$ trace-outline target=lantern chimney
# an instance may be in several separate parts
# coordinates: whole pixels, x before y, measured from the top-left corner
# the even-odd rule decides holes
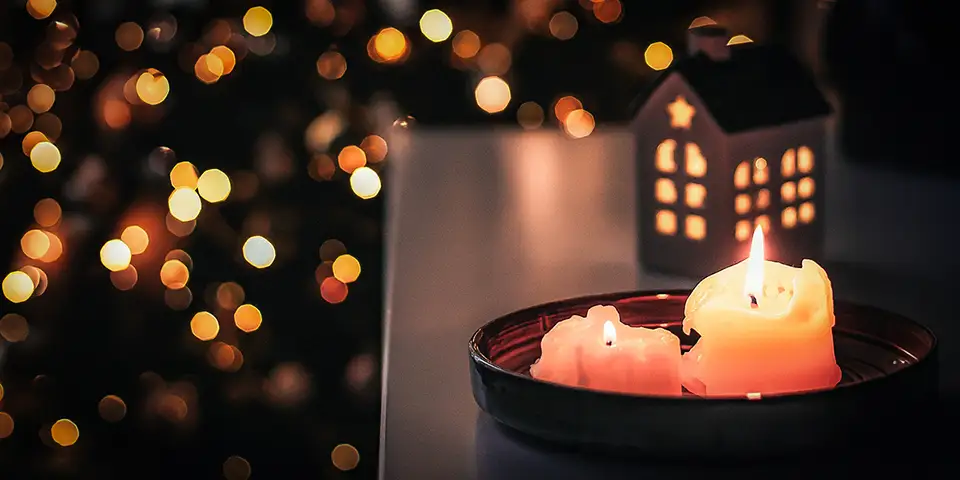
[[[730,55],[730,50],[727,44],[729,39],[729,35],[726,29],[718,25],[707,25],[688,29],[688,54],[692,56],[701,52],[713,61],[721,61],[729,59]]]

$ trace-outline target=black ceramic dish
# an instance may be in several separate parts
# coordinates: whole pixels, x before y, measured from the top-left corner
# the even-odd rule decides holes
[[[834,337],[836,357],[844,376],[833,390],[774,396],[753,400],[745,398],[647,397],[594,391],[536,380],[529,375],[529,367],[540,355],[540,339],[553,325],[575,314],[583,315],[592,305],[607,304],[617,307],[624,323],[635,326],[664,327],[678,336],[685,352],[697,339],[683,334],[681,324],[688,291],[618,293],[570,299],[524,309],[487,323],[475,333],[469,344],[472,390],[478,405],[500,423],[538,439],[583,448],[682,458],[725,458],[794,455],[801,452],[821,450],[834,452],[911,442],[927,430],[937,397],[937,340],[928,329],[904,317],[875,308],[836,301]]]

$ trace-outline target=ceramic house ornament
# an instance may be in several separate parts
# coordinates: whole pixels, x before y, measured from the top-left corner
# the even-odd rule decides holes
[[[831,110],[808,70],[783,49],[751,43],[738,36],[734,41],[723,27],[711,25],[689,29],[688,53],[660,75],[647,92],[637,99],[631,128],[635,135],[639,187],[640,257],[645,268],[699,278],[746,258],[754,226],[762,226],[767,240],[769,259],[798,266],[803,258],[819,259],[822,250],[824,165],[826,123]]]

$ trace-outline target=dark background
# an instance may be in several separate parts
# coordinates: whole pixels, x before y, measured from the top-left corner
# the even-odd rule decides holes
[[[954,100],[929,98],[947,87],[948,20],[924,12],[925,3],[887,0],[623,2],[623,16],[609,25],[595,19],[589,1],[335,2],[334,23],[320,26],[306,18],[305,1],[61,1],[49,19],[32,19],[21,0],[8,0],[0,8],[0,39],[14,56],[9,66],[0,62],[0,113],[26,103],[26,92],[50,73],[35,62],[53,21],[62,21],[77,32],[59,63],[66,66],[78,49],[93,51],[100,61],[96,75],[61,85],[52,111],[64,125],[57,143],[64,159],[55,173],[39,174],[20,150],[23,134],[8,132],[0,140],[0,258],[12,271],[28,263],[43,268],[49,279],[44,294],[19,305],[0,299],[0,316],[17,312],[29,321],[30,335],[19,343],[0,342],[1,409],[16,421],[12,435],[0,441],[2,478],[157,478],[176,474],[188,478],[219,478],[229,456],[240,456],[250,463],[254,478],[370,478],[376,475],[379,427],[384,195],[363,201],[351,192],[348,174],[339,169],[327,180],[307,173],[318,154],[335,158],[340,149],[374,133],[386,136],[391,128],[516,125],[519,103],[534,100],[547,112],[544,128],[558,128],[551,106],[561,95],[574,94],[601,124],[626,121],[630,97],[658,74],[643,64],[643,48],[661,40],[683,55],[686,27],[695,16],[706,15],[757,41],[788,44],[817,73],[840,113],[840,133],[848,158],[913,171],[955,174],[946,128]],[[503,77],[510,83],[513,101],[503,113],[490,115],[477,108],[472,89],[482,76],[472,62],[452,61],[450,40],[433,45],[415,25],[423,11],[437,6],[453,18],[455,32],[471,28],[487,43],[503,42],[512,52],[512,67]],[[238,20],[256,3],[271,9],[276,47],[266,55],[249,54],[215,84],[205,85],[181,65],[193,45],[204,45],[217,20],[227,20],[241,42],[250,40]],[[167,232],[163,222],[170,185],[165,174],[150,173],[150,159],[167,169],[180,159],[230,173],[237,197],[215,207],[205,203],[195,233],[180,239]],[[190,336],[189,320],[197,310],[217,310],[210,291],[224,281],[237,281],[265,316],[262,328],[250,334],[237,333],[227,312],[221,312],[221,340],[243,351],[244,363],[235,373],[213,367],[208,360],[209,345]],[[103,124],[104,98],[132,75],[150,67],[164,72],[171,94],[158,107],[132,106],[130,123],[116,129]],[[117,291],[97,256],[101,245],[134,222],[151,232],[151,248],[134,259],[141,280],[132,291]],[[57,199],[65,211],[57,231],[64,240],[64,255],[49,265],[27,260],[20,251],[20,236],[33,226],[33,205],[45,196]],[[323,300],[314,272],[320,265],[319,245],[339,239],[364,268],[342,304]],[[194,300],[183,312],[166,307],[158,272],[167,249],[186,249],[194,263],[189,284]],[[144,41],[135,51],[121,51],[113,37],[120,22],[135,21],[146,30],[165,13],[176,19],[176,34],[167,42]],[[386,25],[400,28],[411,42],[406,60],[386,66],[367,57],[367,41]],[[277,246],[277,261],[267,270],[252,269],[239,255],[243,239],[254,234],[266,235]],[[337,112],[346,125],[324,149],[307,127],[324,112]],[[573,13],[580,23],[576,36],[564,42],[551,37],[545,23],[559,9]],[[317,75],[316,58],[333,48],[346,58],[347,74],[333,82]],[[79,442],[61,448],[49,440],[50,423],[67,417],[79,426]],[[127,417],[115,424],[99,418],[97,403],[107,394],[120,396],[127,404]],[[355,470],[339,471],[329,456],[337,444],[351,444],[361,455]],[[183,419],[164,416],[163,399],[172,394],[183,400],[188,413]],[[255,177],[259,186],[247,199],[239,198],[237,179]],[[77,180],[80,171],[102,165],[102,179]],[[373,166],[388,184],[390,159]],[[69,195],[77,182],[88,186],[87,195]]]

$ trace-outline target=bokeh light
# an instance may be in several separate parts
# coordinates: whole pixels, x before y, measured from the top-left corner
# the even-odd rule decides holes
[[[221,202],[227,199],[231,191],[231,183],[229,177],[222,171],[218,169],[210,169],[203,172],[200,176],[197,183],[197,189],[201,197],[209,202],[214,203]]]
[[[27,102],[29,106],[34,112],[39,114],[49,111],[55,103],[56,96],[54,90],[46,84],[38,84],[31,87],[27,94]]]
[[[163,102],[168,96],[170,89],[169,82],[164,74],[154,69],[149,69],[139,75],[136,82],[136,93],[141,101],[149,105],[157,105]]]
[[[135,287],[139,279],[139,274],[136,268],[132,265],[128,265],[125,269],[118,271],[110,271],[110,279],[115,288],[121,291],[128,291]]]
[[[447,14],[438,9],[432,9],[426,11],[420,18],[419,24],[422,34],[429,40],[436,43],[442,42],[449,38],[453,30],[453,25],[451,20]]]
[[[44,256],[50,247],[50,239],[43,231],[35,229],[26,232],[21,239],[21,248],[24,254],[29,258],[34,259],[38,259]]]
[[[272,265],[276,257],[276,251],[274,246],[269,240],[262,236],[251,236],[244,243],[242,249],[244,259],[251,265],[259,269],[267,268]]]
[[[189,162],[184,161],[176,164],[170,171],[170,182],[173,188],[183,188],[196,189],[198,184],[198,172],[195,166]]]
[[[262,322],[262,315],[259,309],[253,305],[249,304],[243,304],[238,307],[234,313],[234,321],[238,329],[247,333],[255,331],[259,328]]]
[[[102,247],[100,251],[100,255],[101,263],[109,270],[114,272],[126,269],[130,264],[132,257],[132,252],[128,245],[119,239],[113,239],[106,242]]]
[[[388,146],[385,140],[381,137],[377,135],[368,135],[361,142],[360,147],[365,153],[367,161],[371,163],[377,163],[381,162],[385,159],[388,152]]]
[[[220,328],[217,318],[212,314],[202,310],[194,315],[190,323],[191,332],[196,338],[202,341],[209,341],[214,339],[218,335]]]
[[[29,335],[29,325],[27,321],[22,315],[11,313],[3,316],[0,320],[0,335],[5,340],[12,343],[23,342]],[[2,389],[2,385],[0,385],[0,400],[2,400],[3,394]]]
[[[29,275],[22,271],[17,270],[9,273],[5,276],[2,282],[2,290],[5,298],[14,303],[21,303],[26,301],[33,295],[35,288],[35,284]]]
[[[48,137],[43,133],[39,131],[31,131],[25,135],[21,143],[23,154],[29,157],[34,147],[42,142],[49,142]]]
[[[236,65],[236,55],[232,49],[225,45],[219,45],[214,47],[210,50],[209,55],[212,55],[218,58],[223,66],[222,75],[228,75],[233,71]]]
[[[120,49],[127,51],[134,51],[140,47],[144,39],[144,33],[141,27],[136,22],[124,22],[118,26],[115,32],[115,40]]]
[[[475,98],[478,106],[487,113],[497,113],[503,111],[509,104],[511,100],[511,95],[510,88],[506,81],[498,77],[492,76],[481,79],[475,90]]]
[[[331,50],[321,54],[317,61],[316,66],[318,74],[325,79],[330,80],[336,80],[342,78],[347,69],[347,64],[343,55],[336,51]]]
[[[102,398],[98,404],[98,411],[100,415],[105,421],[113,423],[121,421],[125,416],[127,411],[127,407],[124,401],[119,397],[115,395],[107,395]]]
[[[226,480],[246,480],[251,476],[252,470],[249,462],[245,459],[239,456],[231,456],[223,462],[223,475]]]
[[[44,141],[37,144],[30,152],[30,157],[31,163],[35,169],[42,173],[48,173],[57,169],[61,161],[61,154],[58,148],[52,142]]]
[[[554,14],[549,21],[548,27],[551,35],[560,40],[568,40],[574,37],[577,32],[579,25],[575,16],[569,12],[562,11]]]
[[[72,421],[68,419],[60,419],[53,424],[50,430],[51,436],[54,442],[63,447],[68,447],[73,445],[79,440],[79,430],[76,424]]]
[[[323,280],[320,286],[320,290],[322,298],[329,303],[334,304],[342,303],[347,297],[349,290],[346,284],[331,276]]]
[[[336,468],[342,471],[347,471],[355,469],[359,463],[360,457],[359,453],[356,448],[348,444],[339,444],[331,451],[331,460]]]
[[[463,59],[470,59],[477,55],[482,46],[481,40],[477,34],[469,30],[463,30],[455,35],[453,41],[453,48],[454,54]]]
[[[673,53],[671,48],[663,42],[655,42],[648,46],[644,53],[644,58],[647,65],[654,70],[663,70],[669,67],[673,60]]]
[[[255,6],[248,10],[243,17],[242,23],[246,32],[255,37],[261,37],[267,34],[271,29],[273,25],[273,18],[271,12],[267,9],[261,6]]]
[[[615,23],[621,19],[623,11],[623,6],[620,0],[605,0],[601,1],[594,1],[592,7],[595,18],[603,23]]]
[[[164,262],[160,271],[160,275],[161,283],[170,290],[178,290],[186,287],[189,280],[190,274],[189,270],[183,262],[177,259],[171,259]]]
[[[149,244],[149,236],[145,230],[138,225],[132,225],[125,228],[122,232],[120,238],[130,249],[131,253],[134,255],[139,255],[146,251]]]
[[[189,222],[197,218],[202,208],[201,200],[197,192],[190,188],[180,187],[175,190],[168,198],[168,205],[170,214],[179,221],[184,222]]]
[[[409,50],[409,42],[403,33],[397,29],[390,26],[379,31],[373,38],[374,51],[376,55],[375,60],[381,61],[387,63],[393,63],[402,60],[407,54]]]
[[[566,117],[563,126],[566,133],[573,138],[583,138],[590,135],[593,131],[595,127],[595,121],[593,115],[584,109],[578,109],[569,113]]]
[[[328,239],[321,244],[319,251],[320,260],[332,262],[342,255],[347,253],[347,250],[345,246],[341,241],[334,239]]]
[[[12,417],[6,412],[0,411],[0,439],[8,438],[13,433],[14,429],[15,423]]]
[[[57,0],[28,0],[26,4],[27,12],[34,18],[39,20],[49,17],[57,7]]]
[[[365,151],[356,145],[348,145],[343,148],[338,155],[338,164],[342,170],[348,173],[352,173],[357,169],[366,165],[367,160]]]
[[[354,257],[348,254],[344,254],[339,256],[333,263],[332,267],[334,277],[338,280],[344,283],[351,283],[357,280],[361,271],[361,266],[358,260]]]
[[[376,197],[382,186],[380,178],[376,171],[368,167],[361,167],[354,170],[350,177],[350,185],[353,192],[359,197],[363,199],[370,199]]]
[[[525,129],[530,130],[539,128],[543,124],[544,118],[544,112],[540,105],[535,102],[529,101],[520,105],[517,112],[517,119],[519,124]]]

